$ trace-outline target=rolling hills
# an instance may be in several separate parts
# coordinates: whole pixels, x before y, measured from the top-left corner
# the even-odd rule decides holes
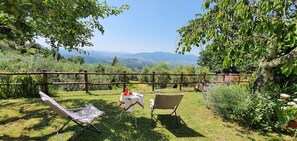
[[[198,65],[196,64],[197,62],[198,56],[192,55],[193,54],[182,55],[174,53],[164,52],[154,52],[132,53],[116,52],[94,51],[88,53],[90,54],[80,54],[76,52],[69,52],[61,49],[60,53],[66,58],[74,57],[75,56],[79,56],[83,57],[88,64],[94,64],[98,63],[103,64],[109,64],[112,62],[113,58],[117,57],[120,61],[120,62],[129,67],[133,67],[140,68],[147,65],[147,66],[151,66],[156,63],[163,62],[164,62],[170,65],[182,64],[183,65]]]

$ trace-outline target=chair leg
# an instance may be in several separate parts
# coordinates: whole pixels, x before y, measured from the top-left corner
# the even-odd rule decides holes
[[[87,126],[83,126],[83,125],[74,120],[73,120],[76,124],[85,129],[87,129],[93,131],[97,133],[101,133],[101,132],[97,127],[92,124],[87,124],[89,125],[93,128],[88,128]]]
[[[151,112],[151,125],[153,128],[153,116]]]
[[[92,124],[89,124],[96,130],[91,130],[97,133],[101,133],[101,132],[97,127]],[[90,130],[92,129],[87,128]]]
[[[170,117],[173,113],[175,116],[175,118],[176,122],[178,128],[179,126],[178,117],[176,111],[178,107],[178,104],[170,115]]]
[[[58,140],[61,141],[62,141],[61,136],[60,138],[59,134],[63,129],[71,120],[81,127],[82,128],[84,128],[80,131],[84,131],[82,130],[87,129],[93,131],[97,133],[101,133],[101,132],[97,127],[92,124],[88,124],[87,126],[84,126],[76,121],[71,119],[69,119],[57,132]],[[89,125],[93,128],[89,128],[87,127]]]
[[[176,111],[178,107],[178,104],[174,109],[171,114],[168,115],[172,115],[174,112],[176,115]]]
[[[70,118],[58,131],[57,133],[60,133],[65,126],[72,120]]]
[[[57,132],[58,140],[61,141],[61,136],[60,138],[59,134],[63,129],[71,120],[70,118]]]
[[[175,116],[177,127],[179,127],[179,123],[178,118],[176,111],[175,112]]]
[[[151,109],[151,126],[154,127],[153,112],[154,109]]]
[[[82,128],[86,128],[86,127],[74,120],[72,121],[74,122]]]

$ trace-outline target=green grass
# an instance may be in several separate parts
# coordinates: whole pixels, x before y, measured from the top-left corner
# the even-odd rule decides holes
[[[164,126],[159,128],[152,128],[150,116],[149,99],[154,98],[154,93],[144,92],[145,102],[145,108],[141,110],[140,106],[136,106],[137,112],[134,114],[124,112],[121,117],[122,107],[118,107],[118,101],[120,96],[120,92],[94,92],[87,94],[83,92],[77,92],[59,93],[54,99],[63,106],[69,108],[82,107],[91,103],[99,109],[105,111],[106,115],[93,123],[103,131],[100,135],[87,130],[83,131],[78,137],[77,134],[80,130],[76,124],[72,123],[67,126],[61,134],[61,137],[65,140],[71,139],[82,140],[138,140],[142,141],[149,140],[199,140],[204,141],[211,140],[224,140],[228,141],[233,140],[291,140],[292,137],[285,135],[272,133],[268,134],[257,132],[241,127],[234,123],[226,122],[216,116],[202,104],[202,98],[200,93],[190,92],[184,92],[185,95],[177,111],[182,121],[179,128],[175,128],[174,119],[170,118],[158,117]],[[0,140],[57,140],[56,132],[67,120],[57,115],[39,99],[17,99],[15,100],[1,100],[0,107]],[[135,127],[134,122],[135,115],[139,126]]]

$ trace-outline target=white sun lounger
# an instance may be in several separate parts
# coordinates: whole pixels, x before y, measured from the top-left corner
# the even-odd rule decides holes
[[[42,100],[49,106],[50,106],[52,110],[61,116],[65,117],[69,119],[57,132],[57,134],[60,140],[59,134],[62,130],[70,121],[74,121],[77,124],[82,128],[84,129],[88,129],[98,133],[100,133],[100,130],[92,124],[92,121],[100,117],[105,114],[104,112],[99,110],[91,104],[83,108],[71,109],[66,109],[61,106],[54,100],[43,92],[39,92],[40,95]],[[78,110],[77,112],[73,112],[73,110]],[[90,125],[93,128],[89,128]]]

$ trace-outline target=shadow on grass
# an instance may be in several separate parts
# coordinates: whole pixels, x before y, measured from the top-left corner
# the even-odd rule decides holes
[[[64,129],[60,135],[64,137],[63,140],[130,140],[169,140],[161,134],[155,131],[153,131],[150,125],[150,119],[143,117],[138,117],[137,121],[138,123],[138,128],[134,124],[134,115],[130,113],[123,113],[123,117],[119,122],[118,120],[123,109],[119,107],[117,102],[107,101],[100,99],[100,95],[97,99],[75,99],[58,100],[56,101],[65,107],[69,107],[63,105],[71,105],[77,107],[83,107],[88,104],[92,104],[100,110],[105,111],[106,115],[105,115],[100,119],[95,120],[93,124],[103,132],[100,134],[87,130],[83,130],[80,134],[80,127],[72,123],[67,125]],[[0,121],[0,125],[4,125],[8,123],[15,122],[14,124],[18,124],[18,120],[27,120],[34,119],[39,121],[32,123],[29,127],[25,127],[21,132],[22,132],[20,136],[16,137],[12,133],[8,134],[4,134],[0,133],[0,140],[42,140],[57,139],[56,132],[67,120],[65,117],[64,120],[55,120],[59,118],[62,118],[55,113],[47,106],[47,108],[38,108],[46,105],[40,100],[35,100],[27,99],[24,103],[29,107],[30,107],[30,104],[37,104],[34,108],[27,108],[31,110],[22,110],[22,107],[18,102],[14,105],[9,104],[5,106],[19,106],[21,108],[19,111],[23,116],[14,117],[6,118]],[[54,130],[47,130],[48,126],[54,128]]]
[[[279,132],[277,136],[272,136],[269,134],[263,131],[258,133],[261,134],[263,136],[265,136],[267,141],[280,141],[285,139],[282,139],[282,134],[280,133]],[[258,139],[255,139],[249,136],[252,134],[250,130],[251,129],[247,129],[244,127],[241,128],[243,129],[236,129],[236,131],[237,131],[242,134],[235,134],[238,136],[243,137],[243,135],[246,135],[248,139],[252,141],[256,141]]]
[[[188,127],[186,123],[184,122],[180,116],[178,116],[179,122],[177,126],[175,116],[163,115],[159,115],[158,114],[157,119],[160,124],[174,135],[177,137],[205,137],[205,136]]]

